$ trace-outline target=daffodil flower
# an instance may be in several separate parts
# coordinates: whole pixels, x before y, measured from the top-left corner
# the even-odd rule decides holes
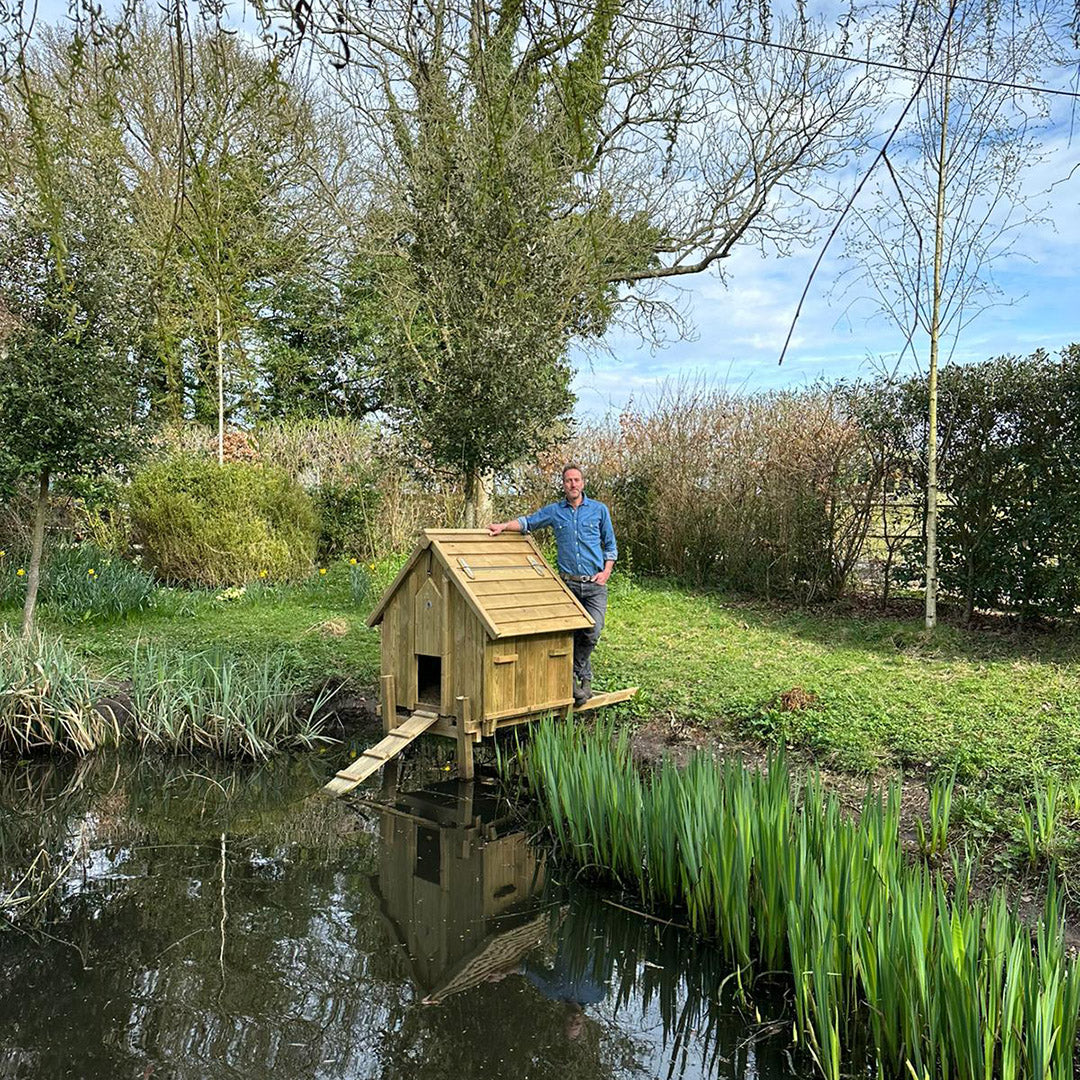
[[[25,576],[26,572],[24,568],[20,568],[16,571],[16,575],[19,577]]]
[[[320,568],[319,571],[320,576],[324,575],[328,572],[326,568]]]

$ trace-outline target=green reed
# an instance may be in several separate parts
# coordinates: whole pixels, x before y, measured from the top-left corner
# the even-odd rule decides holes
[[[638,892],[647,904],[684,909],[694,929],[718,941],[742,979],[756,965],[792,973],[796,1033],[826,1078],[839,1080],[845,1050],[868,1031],[878,1076],[962,1080],[1065,1080],[1071,1078],[1080,999],[1080,976],[1062,944],[1062,905],[1053,887],[1034,937],[998,891],[985,899],[971,896],[969,865],[955,857],[948,873],[907,862],[900,840],[899,788],[868,795],[857,818],[850,819],[816,781],[794,790],[781,756],[761,772],[698,755],[681,771],[669,763],[644,776],[633,762],[626,736],[544,721],[520,756],[527,782],[536,796],[561,856]],[[940,800],[936,819],[947,827],[947,810]]]
[[[955,766],[947,776],[932,783],[928,790],[929,814],[929,828],[920,818],[916,823],[920,849],[928,856],[944,854],[948,841],[948,833],[951,816],[951,808],[956,779],[956,770]]]
[[[186,751],[208,749],[225,756],[265,758],[275,749],[290,747],[310,748],[320,742],[332,741],[325,733],[325,713],[330,693],[319,693],[311,700],[304,701],[304,685],[289,668],[282,653],[231,655],[215,649],[192,653],[174,652],[146,642],[137,643],[131,665],[131,735],[139,743]]]
[[[24,637],[0,625],[0,752],[7,748],[19,755],[39,750],[56,749],[85,753],[106,742],[115,742],[119,736],[115,723],[93,709],[94,694],[91,680],[81,659],[58,639],[40,632]]]

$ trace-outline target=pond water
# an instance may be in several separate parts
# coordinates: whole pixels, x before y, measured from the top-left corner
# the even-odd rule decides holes
[[[243,769],[190,760],[124,759],[9,764],[0,771],[0,898],[7,894],[41,850],[34,874],[53,890],[37,909],[22,913],[13,929],[0,919],[0,1079],[316,1078],[582,1080],[606,1077],[811,1077],[811,1064],[788,1053],[790,1024],[779,1001],[754,1000],[764,1025],[734,1006],[723,958],[689,934],[616,906],[624,900],[560,881],[489,780],[461,785],[423,759],[342,801],[308,798],[331,773],[326,759],[313,755]],[[782,1035],[768,1038],[770,1013]]]

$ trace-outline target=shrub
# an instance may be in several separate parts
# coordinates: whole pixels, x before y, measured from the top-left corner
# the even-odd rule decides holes
[[[117,742],[117,729],[94,710],[92,685],[84,664],[59,640],[37,632],[27,638],[0,626],[0,748],[11,748],[17,755],[41,749],[58,748],[82,753],[90,751],[107,741]]]
[[[320,559],[327,562],[346,554],[373,559],[377,554],[377,517],[380,505],[379,491],[363,478],[343,480],[324,485],[316,491],[315,496],[320,522],[318,549]]]
[[[623,567],[757,593],[814,599],[837,594],[847,583],[866,534],[870,511],[866,496],[868,457],[846,395],[839,387],[815,386],[803,390],[745,395],[690,384],[669,386],[646,408],[627,409],[616,424],[584,429],[572,443],[538,463],[538,469],[512,478],[519,497],[509,510],[512,514],[555,498],[551,485],[565,459],[582,462],[589,495],[610,504]]]
[[[221,465],[188,454],[153,462],[135,476],[129,494],[134,541],[142,547],[147,564],[168,582],[209,587],[236,585],[257,579],[264,569],[271,580],[303,577],[311,572],[319,524],[312,502],[302,488],[281,469],[235,462]]]
[[[940,369],[938,390],[940,515],[938,529],[940,594],[962,600],[968,618],[976,608],[1008,610],[1021,615],[1073,615],[1080,604],[1080,528],[1075,495],[1080,485],[1080,348],[1072,346],[1056,358],[1040,351],[1026,358],[1004,356],[976,364],[951,364]],[[865,402],[887,402],[887,406],[861,412],[860,421],[889,463],[886,475],[913,495],[904,511],[912,519],[899,537],[897,574],[911,584],[920,586],[924,573],[927,404],[925,378],[917,377],[892,386],[882,380],[872,385]]]

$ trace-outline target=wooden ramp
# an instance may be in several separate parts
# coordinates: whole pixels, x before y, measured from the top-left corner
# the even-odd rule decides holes
[[[419,709],[412,713],[406,721],[392,730],[379,742],[360,756],[346,768],[342,770],[322,789],[325,794],[336,797],[349,792],[383,766],[386,762],[400,754],[405,748],[437,722],[438,714],[433,710]]]
[[[574,714],[592,710],[629,700],[638,694],[638,687],[633,687],[616,691],[596,694],[591,697],[583,704],[574,706]]]

